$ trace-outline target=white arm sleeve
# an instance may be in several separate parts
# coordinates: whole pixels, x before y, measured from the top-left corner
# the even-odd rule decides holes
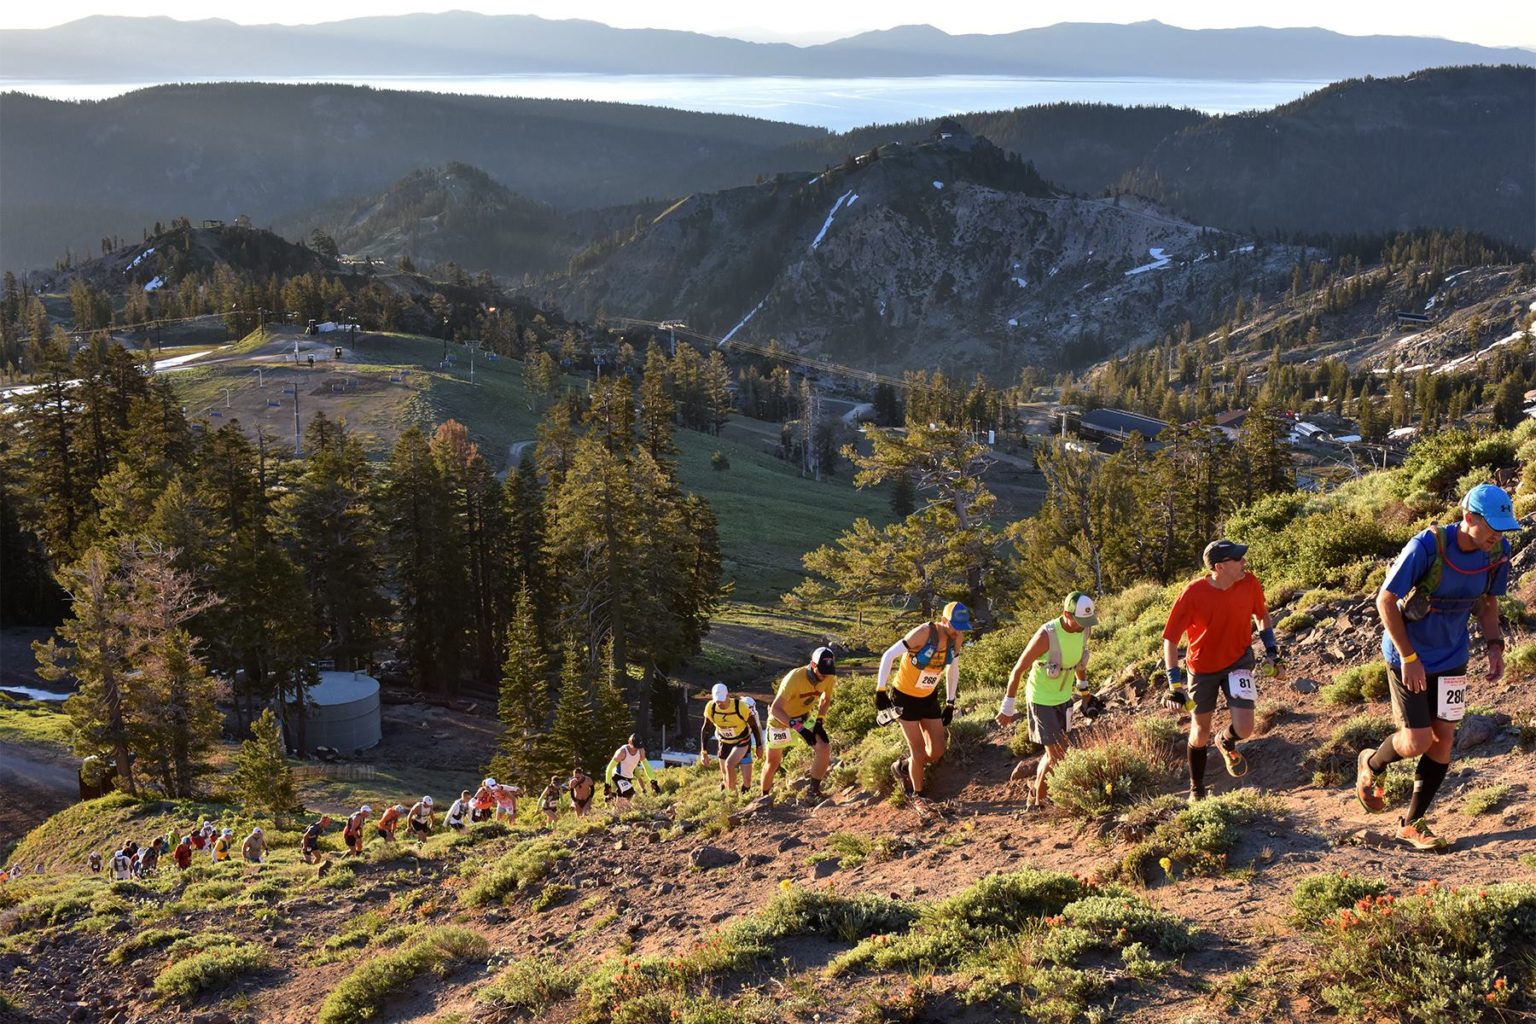
[[[907,650],[903,640],[897,640],[882,656],[877,678],[877,691],[882,691],[886,689],[890,672],[897,659]]]
[[[958,686],[958,660],[950,662],[946,668],[946,698],[948,703],[953,703],[957,700]]]

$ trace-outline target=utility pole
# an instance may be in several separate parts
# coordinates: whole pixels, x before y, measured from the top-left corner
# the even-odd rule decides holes
[[[299,396],[299,382],[296,377],[294,385],[293,398],[295,443],[295,458],[302,458],[302,447],[300,427]]]

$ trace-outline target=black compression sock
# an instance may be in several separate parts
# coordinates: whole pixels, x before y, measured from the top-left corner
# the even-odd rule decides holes
[[[1243,737],[1239,736],[1235,728],[1235,723],[1229,723],[1225,733],[1225,738],[1229,746],[1234,747]]]
[[[1412,822],[1424,816],[1448,771],[1449,764],[1434,761],[1427,754],[1420,756],[1416,767],[1414,789],[1405,820]]]
[[[1378,777],[1393,763],[1402,759],[1394,747],[1394,734],[1386,738],[1368,760],[1368,764],[1374,776]]]
[[[1208,747],[1203,747],[1187,746],[1191,785],[1193,789],[1204,790],[1204,776],[1208,751]]]

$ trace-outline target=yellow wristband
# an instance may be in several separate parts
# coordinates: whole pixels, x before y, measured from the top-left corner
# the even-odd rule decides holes
[[[1401,656],[1402,665],[1410,664],[1418,661],[1419,657],[1416,652]]]

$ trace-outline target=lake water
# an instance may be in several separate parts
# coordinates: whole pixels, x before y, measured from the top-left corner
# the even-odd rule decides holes
[[[1165,78],[1036,78],[992,76],[820,79],[815,78],[652,75],[543,74],[539,75],[271,79],[283,82],[338,82],[384,89],[514,97],[603,100],[717,113],[730,113],[818,126],[841,132],[864,125],[1067,101],[1100,102],[1121,105],[1173,105],[1217,114],[1271,108],[1327,85],[1322,81],[1249,81]],[[100,100],[145,87],[154,83],[26,82],[0,77],[0,90],[17,90],[58,100]]]

